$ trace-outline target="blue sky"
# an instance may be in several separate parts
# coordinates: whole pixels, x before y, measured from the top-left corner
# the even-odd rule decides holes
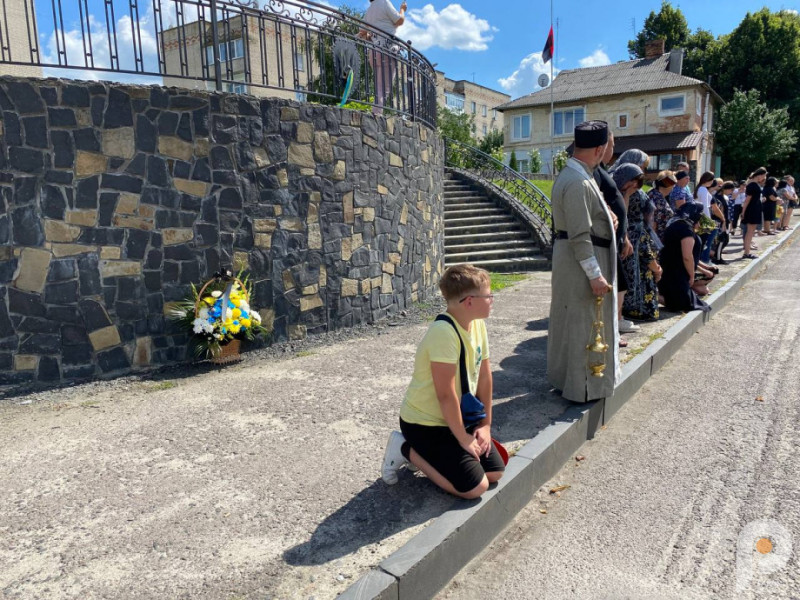
[[[550,72],[541,62],[541,54],[550,26],[550,0],[461,0],[457,3],[440,0],[431,1],[407,0],[409,12],[406,24],[397,34],[410,40],[451,79],[465,79],[509,93],[515,98],[538,89],[535,82],[541,72]],[[627,41],[634,37],[633,20],[637,33],[651,11],[660,9],[661,0],[628,1],[554,0],[554,16],[560,23],[556,37],[556,69],[568,69],[628,60]],[[684,14],[692,31],[701,26],[716,35],[728,33],[736,27],[748,11],[754,12],[765,6],[775,11],[800,9],[800,0],[760,3],[742,0],[700,0],[692,2],[673,2]],[[367,0],[355,0],[344,3],[361,8],[369,5]],[[401,0],[392,0],[397,8]]]

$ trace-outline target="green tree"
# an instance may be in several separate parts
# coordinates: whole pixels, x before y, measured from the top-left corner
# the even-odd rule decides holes
[[[543,162],[540,151],[536,148],[531,148],[529,155],[529,172],[533,174],[540,173],[542,172],[542,168]]]
[[[735,91],[733,99],[722,107],[716,129],[716,142],[722,158],[723,172],[733,173],[742,178],[760,165],[782,163],[793,150],[798,138],[796,131],[788,128],[789,116],[786,108],[770,109],[767,104],[760,101],[760,94],[758,90],[752,89],[747,92]]]
[[[503,132],[494,128],[484,136],[484,138],[479,141],[478,148],[483,152],[490,155],[498,148],[503,148],[504,140]]]
[[[560,151],[556,153],[553,159],[555,171],[559,172],[565,168],[569,157],[568,153],[564,150],[560,150]]]
[[[439,105],[438,110],[438,129],[441,135],[455,140],[469,146],[476,146],[472,133],[474,130],[474,116],[465,112],[457,113]]]
[[[690,35],[690,31],[685,17],[680,9],[672,7],[668,0],[663,0],[661,8],[659,12],[652,11],[645,20],[643,28],[637,35],[635,39],[628,42],[628,49],[631,59],[645,58],[645,46],[647,42],[661,38],[665,40],[665,51],[669,51],[673,48],[685,46]]]
[[[714,87],[720,71],[721,50],[723,46],[722,42],[715,38],[711,32],[698,28],[694,34],[690,35],[686,43],[682,74],[709,83]]]
[[[518,163],[515,151],[513,149],[511,152],[508,167],[514,171],[518,171]]]

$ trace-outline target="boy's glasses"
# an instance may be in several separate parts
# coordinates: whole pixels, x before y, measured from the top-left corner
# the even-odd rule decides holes
[[[485,295],[470,295],[466,296],[460,300],[459,299],[459,303],[460,303],[464,302],[467,298],[473,297],[471,298],[483,298],[492,299],[494,298],[494,294],[489,294]]]

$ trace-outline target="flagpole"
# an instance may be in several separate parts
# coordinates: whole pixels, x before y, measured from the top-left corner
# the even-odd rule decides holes
[[[554,92],[553,88],[554,80],[553,82],[554,69],[553,64],[555,60],[555,55],[554,51],[550,61],[550,76],[551,98],[551,116],[550,123],[551,127],[550,142],[550,148],[551,152],[550,159],[550,164],[551,176],[555,178],[554,142],[554,121],[555,123],[554,114]],[[551,9],[551,33],[553,29],[553,0],[550,1]]]

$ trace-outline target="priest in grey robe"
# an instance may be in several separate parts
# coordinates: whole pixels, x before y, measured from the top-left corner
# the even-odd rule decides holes
[[[551,297],[547,352],[547,373],[550,384],[568,400],[581,403],[611,396],[619,377],[618,347],[619,343],[616,304],[616,258],[615,218],[609,210],[593,177],[593,172],[603,157],[608,139],[608,125],[602,121],[588,121],[575,126],[574,153],[554,183],[552,194],[554,233]],[[596,312],[595,296],[603,296],[602,315],[604,341],[609,346],[605,354],[591,353],[586,348],[591,341]],[[593,376],[590,365],[602,361],[606,364],[603,377]]]

